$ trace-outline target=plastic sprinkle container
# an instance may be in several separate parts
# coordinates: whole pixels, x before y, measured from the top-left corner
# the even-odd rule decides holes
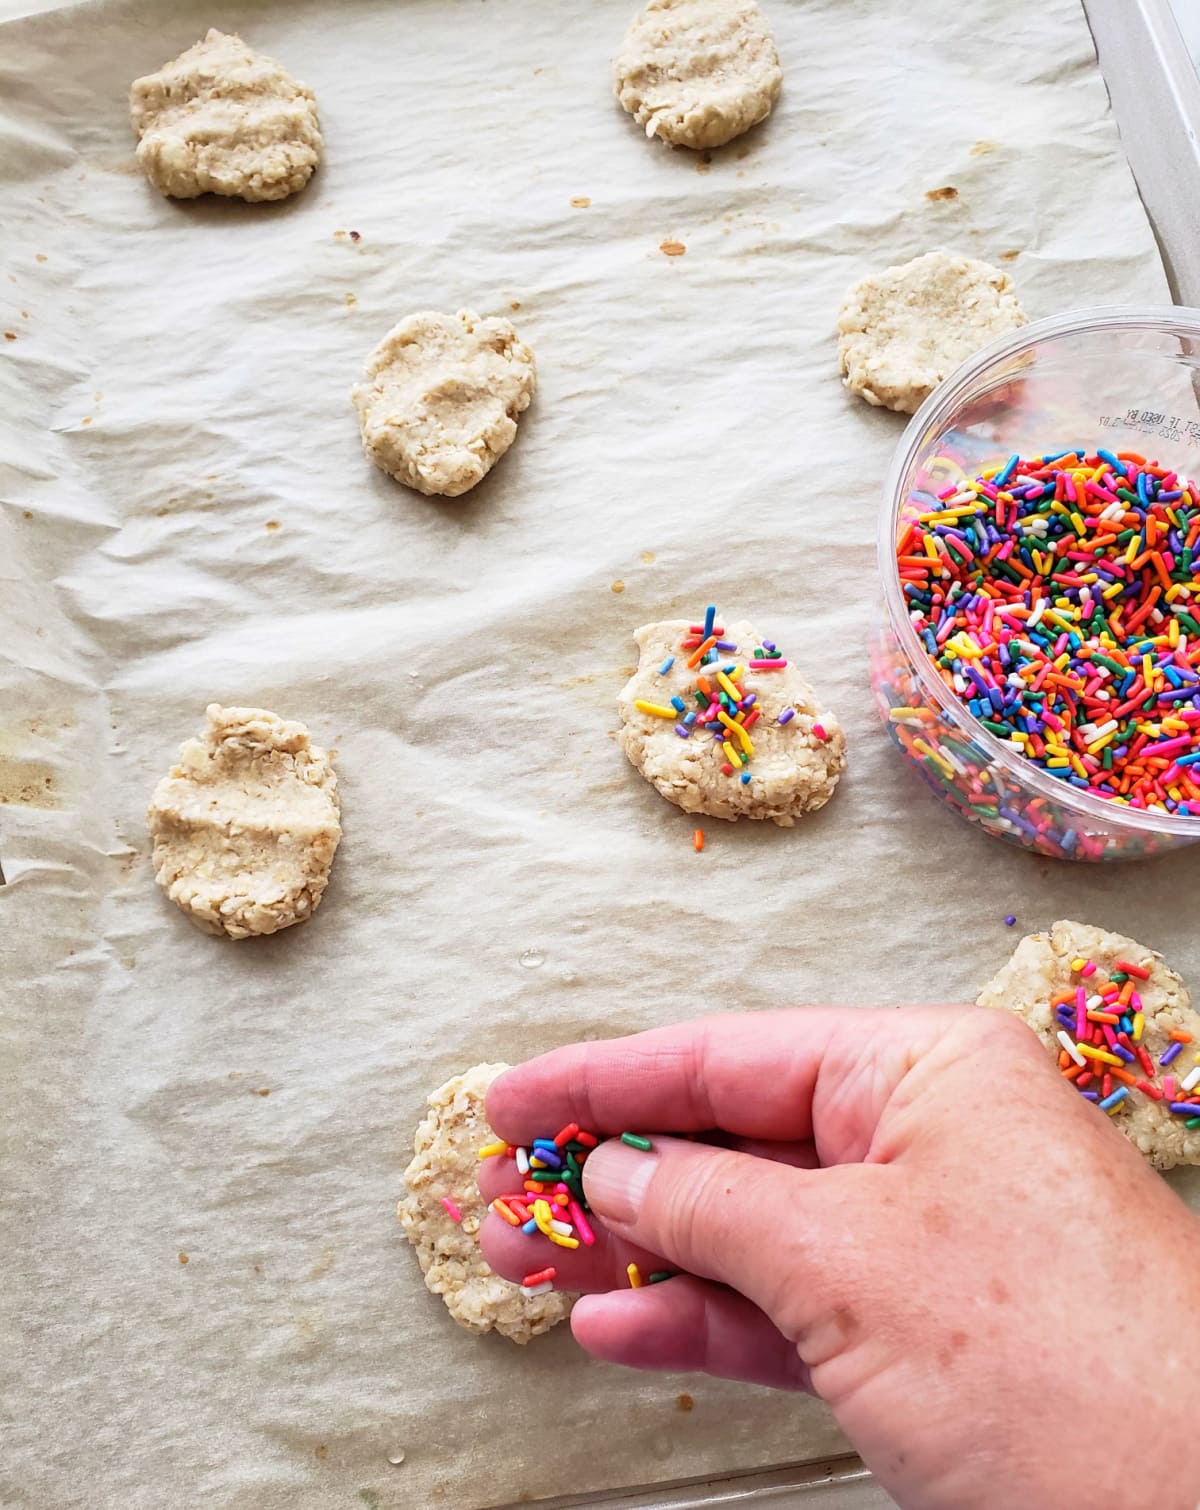
[[[1081,311],[1036,322],[988,347],[935,390],[909,424],[897,448],[885,486],[879,541],[883,603],[872,645],[871,672],[877,704],[893,742],[939,799],[992,834],[1047,856],[1090,861],[1142,857],[1200,840],[1200,814],[1151,805],[1140,807],[1068,781],[1030,758],[1016,738],[992,731],[967,706],[970,688],[955,690],[936,665],[914,619],[912,592],[901,579],[897,545],[914,538],[914,522],[933,515],[982,474],[1003,472],[1011,458],[1053,457],[1073,447],[1082,453],[1144,457],[1184,479],[1200,481],[1200,310],[1113,307]],[[1175,611],[1164,599],[1145,622],[1147,635],[1166,628]],[[1183,623],[1183,649],[1200,642]]]

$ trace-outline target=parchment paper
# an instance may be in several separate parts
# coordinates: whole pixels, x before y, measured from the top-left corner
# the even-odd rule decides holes
[[[819,1456],[843,1445],[821,1405],[709,1379],[644,1377],[586,1361],[564,1328],[525,1349],[460,1333],[425,1290],[392,1213],[425,1093],[461,1066],[710,1011],[816,1000],[871,1004],[971,998],[1023,932],[1065,914],[1128,930],[1195,976],[1200,952],[1183,912],[1199,863],[1185,855],[1137,869],[1079,870],[1011,852],[940,809],[898,762],[871,710],[865,654],[879,481],[903,421],[847,397],[836,378],[834,321],[844,287],[868,270],[945,244],[1010,266],[1031,316],[1091,302],[1166,299],[1156,248],[1121,153],[1078,0],[772,0],[786,90],[769,124],[706,160],[646,141],[610,98],[609,59],[632,11],[629,0],[230,5],[88,3],[0,28],[3,172],[0,841],[4,1022],[6,1417],[0,1495],[15,1506],[471,1507]],[[632,627],[712,602],[759,625],[803,664],[848,728],[852,768],[831,807],[793,831],[709,822],[706,852],[692,852],[694,825],[635,775],[614,744],[615,696],[633,661]],[[275,708],[339,750],[345,833],[329,892],[313,923],[267,941],[232,944],[197,934],[153,886],[143,815],[149,792],[212,699]],[[418,498],[365,463],[347,394],[368,348],[404,312],[463,306],[511,315],[538,355],[541,386],[514,448],[488,481],[458,503]],[[212,25],[240,30],[317,90],[328,156],[307,192],[280,207],[164,202],[135,172],[125,99],[129,81],[175,55]]]

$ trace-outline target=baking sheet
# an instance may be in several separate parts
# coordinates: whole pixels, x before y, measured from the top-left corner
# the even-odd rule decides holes
[[[1195,200],[1200,173],[1200,4],[1193,0],[1117,0],[1083,0],[1120,132],[1123,147],[1164,257],[1164,268],[1176,303],[1193,307],[1200,305],[1200,256],[1187,207]],[[1148,96],[1155,102],[1151,111],[1145,110]]]
[[[845,285],[872,268],[945,244],[1010,266],[1031,316],[1098,301],[1166,300],[1162,269],[1115,133],[1078,0],[970,0],[774,0],[786,90],[769,124],[706,160],[648,143],[611,100],[607,62],[629,18],[629,0],[356,1],[342,6],[86,3],[0,28],[0,206],[4,237],[0,524],[0,950],[4,987],[6,1445],[0,1499],[19,1506],[473,1507],[821,1456],[845,1447],[820,1404],[702,1378],[638,1376],[584,1359],[564,1328],[525,1349],[460,1333],[426,1292],[392,1213],[424,1093],[463,1065],[716,1010],[815,1000],[868,1004],[971,997],[1022,931],[1067,914],[1130,931],[1194,975],[1200,949],[1178,909],[1200,862],[1184,854],[1125,871],[1083,871],[1009,851],[941,810],[895,757],[872,712],[865,664],[878,484],[903,421],[851,400],[836,381],[834,320]],[[626,765],[614,742],[614,705],[641,621],[698,612],[710,600],[757,623],[804,665],[849,732],[851,769],[832,805],[791,832],[707,822],[708,845]],[[345,831],[331,886],[313,923],[270,940],[231,944],[198,935],[153,886],[142,814],[151,788],[211,699],[270,706],[338,749]],[[368,348],[404,312],[461,306],[510,315],[539,356],[540,388],[514,449],[485,483],[457,503],[421,499],[364,462],[347,393]],[[134,170],[126,87],[212,26],[240,30],[317,90],[328,149],[306,193],[281,206],[162,202]]]

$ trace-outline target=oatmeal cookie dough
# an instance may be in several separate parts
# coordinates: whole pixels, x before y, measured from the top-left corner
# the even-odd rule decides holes
[[[633,765],[664,796],[682,809],[732,821],[739,818],[770,819],[782,827],[792,827],[796,818],[820,808],[830,799],[846,766],[845,739],[836,716],[822,709],[798,669],[744,622],[720,625],[719,648],[717,661],[688,665],[703,637],[684,619],[644,625],[633,633],[639,648],[639,667],[619,696],[620,744]],[[750,704],[743,712],[744,734],[728,727],[720,716],[731,717],[727,706],[712,701],[723,693],[721,678],[725,676]],[[757,669],[753,663],[777,655],[780,669]]]
[[[363,446],[370,460],[398,481],[426,495],[460,496],[481,481],[515,441],[518,416],[529,406],[537,383],[533,352],[519,340],[510,322],[464,310],[452,315],[433,312],[414,313],[394,326],[368,356],[364,380],[351,391],[359,416]]]
[[[281,200],[304,188],[321,159],[322,142],[314,95],[274,60],[255,52],[240,37],[210,29],[205,38],[156,72],[135,80],[130,91],[131,118],[138,137],[137,160],[150,181],[165,197],[190,198],[209,193],[257,201]]]
[[[1148,976],[1132,975],[1144,1018],[1140,1038],[1128,1037],[1133,1051],[1144,1050],[1154,1071],[1150,1074],[1139,1053],[1134,1063],[1126,1063],[1103,1034],[1101,1051],[1120,1061],[1119,1069],[1165,1093],[1160,1100],[1115,1078],[1112,1089],[1129,1092],[1117,1105],[1112,1121],[1155,1167],[1166,1170],[1180,1163],[1200,1164],[1200,1129],[1186,1130],[1187,1116],[1170,1112],[1171,1078],[1180,1097],[1191,1093],[1183,1090],[1198,1063],[1200,1016],[1192,1009],[1188,989],[1160,955],[1123,936],[1076,922],[1058,921],[1046,932],[1021,939],[1011,959],[978,996],[978,1005],[1007,1008],[1023,1018],[1057,1059],[1065,1047],[1060,1032],[1073,1045],[1072,1064],[1082,1057],[1094,1076],[1087,1089],[1100,1092],[1103,1073],[1114,1066],[1078,1052],[1078,1043],[1090,1044],[1090,1036],[1100,1024],[1088,1023],[1089,1037],[1079,1040],[1076,1029],[1076,990],[1083,985],[1091,1010],[1103,1010],[1102,994],[1111,994],[1113,976],[1123,984],[1122,965],[1131,965]],[[1170,1033],[1190,1034],[1192,1041],[1177,1048]],[[1054,1003],[1062,998],[1062,1017]]]
[[[994,339],[1027,323],[1027,318],[1006,274],[986,263],[938,250],[861,280],[848,291],[839,314],[839,361],[845,387],[871,404],[911,414],[956,367]]]
[[[234,939],[273,933],[309,918],[321,901],[341,833],[337,784],[329,753],[311,744],[307,727],[260,709],[213,705],[207,708],[208,726],[201,737],[183,743],[177,763],[155,788],[148,813],[156,881],[201,931]]]
[[[494,1079],[510,1066],[484,1062],[449,1080],[428,1097],[429,1113],[417,1128],[414,1140],[415,1156],[403,1175],[407,1189],[396,1214],[416,1252],[429,1291],[441,1297],[454,1321],[467,1330],[482,1334],[493,1330],[522,1345],[568,1316],[575,1297],[555,1291],[527,1298],[520,1287],[495,1274],[482,1257],[477,1238],[486,1211],[476,1185],[479,1164],[478,1149],[493,1140],[485,1115],[485,1093]],[[443,1197],[450,1199],[461,1218],[457,1223],[443,1204]]]
[[[615,92],[621,105],[652,136],[670,143],[696,149],[720,147],[768,117],[781,89],[782,73],[772,34],[754,0],[653,0],[635,17],[614,60]]]

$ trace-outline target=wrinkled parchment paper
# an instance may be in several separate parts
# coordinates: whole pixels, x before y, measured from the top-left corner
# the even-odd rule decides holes
[[[821,1405],[709,1379],[638,1376],[584,1359],[565,1328],[525,1349],[461,1333],[427,1292],[392,1214],[425,1093],[461,1066],[710,1011],[814,1000],[882,1005],[914,998],[971,999],[1023,932],[1066,914],[1130,931],[1196,977],[1200,954],[1182,910],[1198,868],[1188,856],[1112,872],[1069,868],[1008,850],[940,809],[899,763],[871,711],[865,650],[879,481],[904,421],[847,397],[836,378],[834,321],[844,287],[869,270],[945,244],[1010,267],[1031,316],[1092,302],[1166,298],[1155,246],[1121,153],[1078,0],[815,0],[771,3],[787,84],[768,125],[706,159],[647,142],[610,97],[609,59],[630,15],[630,0],[373,0],[335,5],[117,4],[65,8],[0,28],[4,475],[0,511],[0,958],[3,962],[5,1430],[0,1499],[24,1507],[471,1507],[820,1456],[844,1445]],[[831,806],[793,831],[707,822],[708,849],[692,851],[694,825],[635,775],[614,745],[615,702],[641,621],[700,612],[709,600],[754,622],[800,661],[847,726],[852,769]],[[212,699],[269,706],[338,749],[346,835],[316,920],[271,940],[233,944],[199,935],[153,886],[143,815],[149,792]],[[405,491],[364,462],[347,393],[371,344],[405,312],[462,306],[510,315],[539,358],[540,390],[508,458],[465,500],[439,503]],[[241,31],[317,90],[328,149],[309,190],[281,206],[164,202],[135,172],[127,84],[190,45],[211,24]]]

